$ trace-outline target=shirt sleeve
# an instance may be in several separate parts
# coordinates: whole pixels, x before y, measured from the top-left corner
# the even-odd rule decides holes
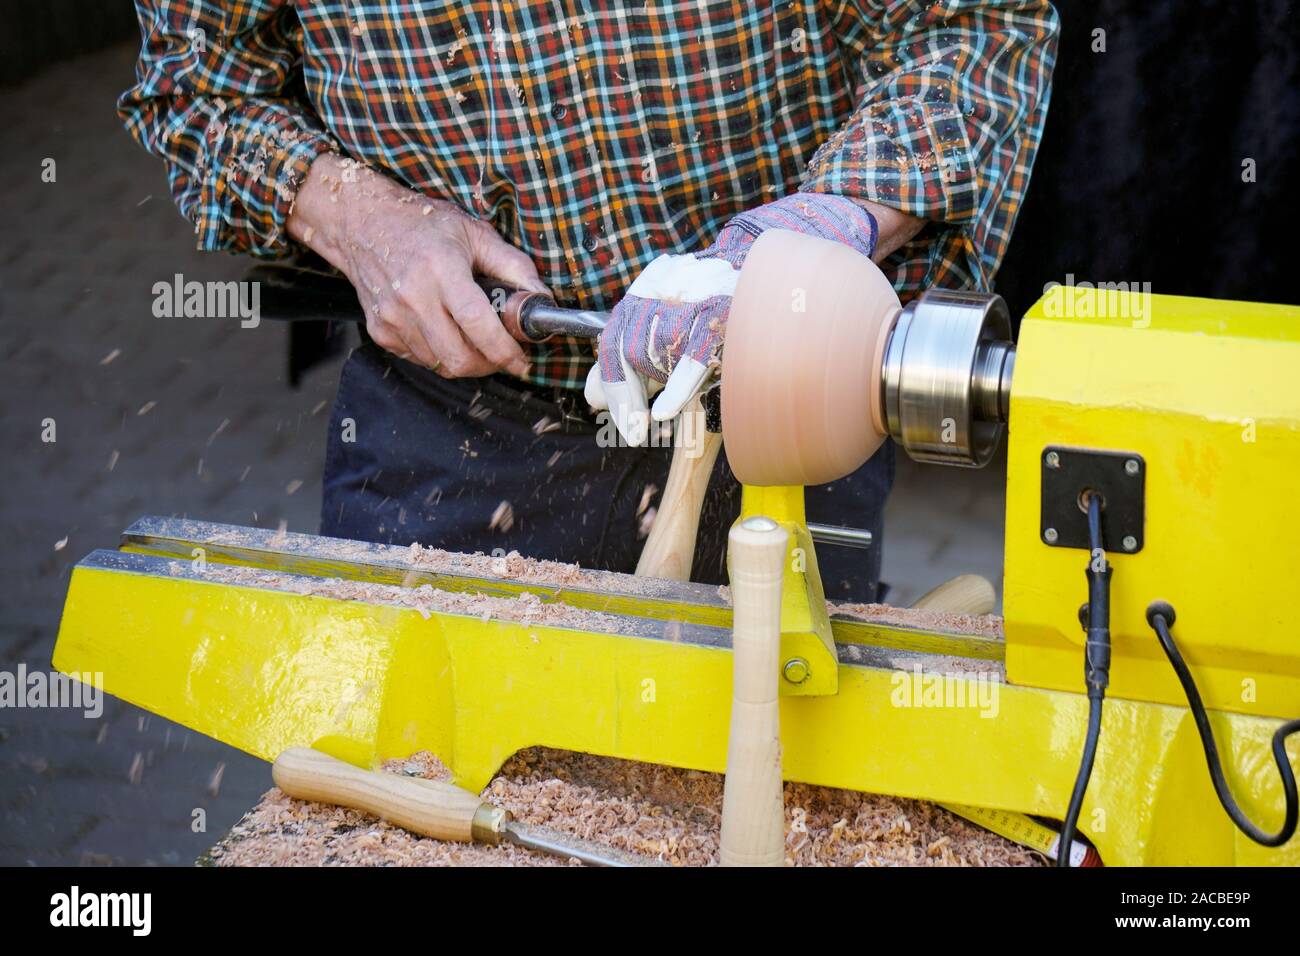
[[[947,226],[926,233],[952,247],[954,233],[965,233],[962,242],[972,259],[964,269],[977,286],[987,284],[1001,259],[1027,185],[1046,115],[1059,21],[1048,0],[946,0],[936,3],[919,0],[888,0],[868,13],[857,4],[841,31],[860,68],[855,110],[849,121],[817,150],[800,188],[868,200]]]
[[[183,215],[194,223],[199,249],[237,251],[272,257],[292,251],[285,227],[295,194],[317,154],[338,148],[315,115],[297,94],[302,28],[289,0],[136,0],[144,43],[137,65],[137,83],[119,99],[118,110],[129,132],[146,149],[164,160],[174,198]]]

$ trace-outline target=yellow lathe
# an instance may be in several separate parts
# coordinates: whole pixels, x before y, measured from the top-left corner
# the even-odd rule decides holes
[[[1069,800],[1088,721],[1079,608],[1087,598],[1088,490],[1104,496],[1113,654],[1099,750],[1079,825],[1108,865],[1300,864],[1300,839],[1270,850],[1235,829],[1215,798],[1191,711],[1145,615],[1155,599],[1177,607],[1175,637],[1206,703],[1232,792],[1252,820],[1274,830],[1282,818],[1283,789],[1268,749],[1281,720],[1300,716],[1300,655],[1293,606],[1300,520],[1300,308],[1056,287],[1022,321],[1010,393],[1003,638],[865,622],[824,603],[799,488],[745,488],[742,515],[766,514],[785,525],[801,560],[788,564],[782,627],[782,756],[785,779],[1060,819]],[[488,559],[454,558],[432,569],[405,549],[146,517],[125,531],[119,549],[90,553],[73,572],[53,663],[62,671],[101,674],[108,692],[268,760],[292,746],[313,745],[360,766],[429,749],[452,768],[456,782],[476,792],[517,749],[540,745],[717,772],[725,770],[731,678],[730,607],[716,588],[585,571],[557,584],[494,574]],[[500,599],[490,616],[438,605],[424,585],[452,594],[481,593]],[[535,613],[539,602],[592,613],[593,627]],[[942,690],[936,703],[912,685]]]

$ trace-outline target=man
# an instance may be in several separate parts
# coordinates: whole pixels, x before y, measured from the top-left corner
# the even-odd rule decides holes
[[[331,425],[322,516],[323,534],[464,550],[517,549],[526,554],[627,571],[634,566],[656,491],[664,487],[669,453],[651,441],[650,421],[671,419],[717,362],[736,272],[754,238],[766,228],[791,228],[849,244],[879,262],[904,299],[934,285],[989,289],[1024,194],[1046,111],[1057,20],[1047,0],[849,3],[655,0],[607,9],[575,2],[433,2],[298,0],[136,0],[145,40],[135,85],[120,101],[131,134],[166,161],[177,204],[194,223],[200,247],[279,257],[307,246],[343,272],[355,286],[367,318],[363,342],[344,367]],[[866,527],[876,535],[869,557],[827,549],[819,558],[828,596],[872,600],[878,595],[882,507],[893,476],[893,447],[888,443],[857,474],[807,493],[809,519]],[[591,345],[570,339],[523,347],[506,333],[473,274],[552,293],[560,304],[614,310],[594,372]],[[739,499],[723,458],[704,506],[694,577],[722,580],[726,531]],[[601,424],[583,398],[608,411],[625,441],[597,442]]]

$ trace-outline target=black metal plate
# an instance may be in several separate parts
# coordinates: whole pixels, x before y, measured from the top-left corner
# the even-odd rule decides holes
[[[1104,549],[1109,552],[1131,554],[1142,550],[1144,541],[1146,463],[1139,454],[1128,452],[1048,446],[1043,450],[1040,461],[1042,475],[1040,537],[1049,546],[1089,550],[1087,513],[1079,505],[1082,493],[1088,490],[1100,493],[1103,499],[1102,530]]]

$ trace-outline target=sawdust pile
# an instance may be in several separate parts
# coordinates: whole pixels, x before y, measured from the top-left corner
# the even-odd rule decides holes
[[[717,864],[723,778],[718,775],[534,747],[511,758],[483,794],[523,822],[549,826],[603,845],[644,854],[682,867]],[[1047,861],[1040,855],[990,833],[932,804],[787,782],[785,787],[787,866],[1043,866]],[[274,788],[210,854],[218,866],[559,866],[576,864],[509,845],[495,847],[449,843],[419,837],[355,811],[292,800]],[[448,774],[434,756],[423,754],[386,765],[386,771],[442,779]]]

